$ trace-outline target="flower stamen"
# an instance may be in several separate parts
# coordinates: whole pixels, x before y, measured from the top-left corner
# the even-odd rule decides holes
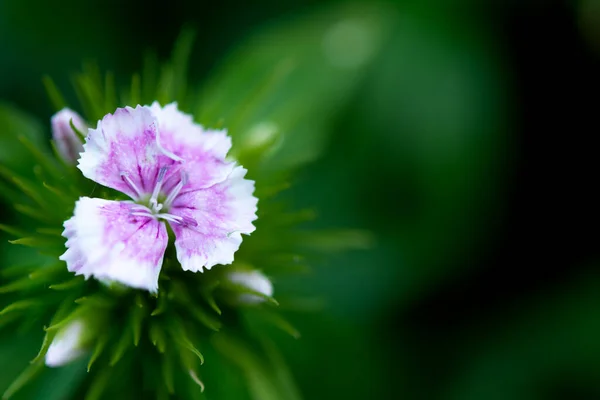
[[[129,187],[135,194],[135,200],[139,200],[141,196],[141,192],[139,189],[131,179],[128,173],[126,172],[121,172],[120,174],[121,178]]]
[[[181,171],[181,177],[179,182],[171,191],[167,197],[163,204],[164,204],[165,207],[169,208],[174,200],[180,192],[183,187],[187,182],[187,174],[183,171]]]
[[[163,208],[163,204],[158,204],[158,196],[160,192],[168,167],[161,167],[159,171],[156,183],[153,192],[149,201],[150,208],[153,212],[157,213]]]

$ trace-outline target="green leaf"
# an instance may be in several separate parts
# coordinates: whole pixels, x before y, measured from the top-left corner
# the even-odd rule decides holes
[[[122,332],[121,336],[116,344],[113,349],[112,355],[110,360],[109,365],[112,366],[116,365],[121,359],[125,353],[129,348],[132,344],[131,337],[131,333],[127,332],[128,328],[125,332]]]
[[[222,313],[215,300],[212,291],[211,291],[206,290],[202,292],[203,299],[204,298],[207,303],[217,314],[221,315]]]
[[[43,76],[43,83],[51,103],[56,113],[67,106],[66,102],[64,98],[55,84],[51,77],[47,76]]]
[[[175,391],[174,386],[174,379],[173,381],[174,373],[174,368],[172,356],[168,353],[165,353],[162,359],[161,368],[162,375],[165,385],[167,389],[170,394],[174,394]]]
[[[0,312],[0,316],[9,313],[17,311],[21,311],[36,307],[42,304],[41,300],[35,299],[26,299],[24,300],[19,300],[12,303],[4,308]]]
[[[256,319],[261,320],[287,333],[297,340],[301,336],[298,330],[280,315],[278,313],[265,309],[256,310],[248,308],[250,309],[244,310],[244,316],[248,319]]]
[[[140,307],[141,301],[140,299],[137,303],[132,306],[129,318],[130,326],[132,333],[133,339],[133,343],[137,348],[141,335],[143,320],[147,312],[146,307]],[[141,296],[138,295],[137,298],[141,299]]]
[[[24,231],[18,228],[17,228],[2,224],[0,224],[0,231],[4,231],[10,235],[19,237],[26,236],[30,233],[25,231]]]
[[[269,171],[293,168],[316,158],[327,141],[328,126],[353,93],[369,65],[373,63],[389,31],[391,13],[386,7],[373,3],[337,6],[293,20],[289,19],[257,32],[226,60],[214,76],[208,79],[209,85],[202,94],[195,113],[199,122],[214,127],[221,118],[233,138],[233,153],[244,154],[244,147],[256,142],[270,142],[273,135],[282,137],[272,141],[278,145],[265,152],[262,167]],[[244,165],[254,172],[254,165]]]
[[[156,316],[162,314],[166,309],[168,300],[164,292],[159,292],[158,297],[157,303],[157,307],[152,311],[151,316]]]
[[[181,347],[185,350],[189,351],[196,355],[202,365],[204,362],[204,357],[201,352],[197,349],[188,337],[188,335],[182,323],[179,319],[175,318],[171,318],[168,324],[168,328],[170,332],[171,338]]]
[[[0,294],[14,292],[24,290],[32,289],[40,284],[40,280],[33,280],[28,276],[22,278],[2,286],[0,286]]]
[[[303,248],[321,252],[341,252],[354,249],[363,250],[372,248],[374,244],[374,239],[372,234],[368,231],[351,229],[342,229],[338,230],[325,230],[305,232],[298,232],[294,233],[295,241],[300,244]]]
[[[84,279],[80,276],[79,276],[62,283],[54,284],[50,285],[49,288],[53,290],[61,291],[65,290],[69,290],[80,285],[84,283]]]
[[[5,103],[0,103],[0,131],[3,133],[0,136],[0,164],[8,170],[23,176],[30,177],[32,161],[28,150],[18,138],[20,135],[25,138],[35,147],[41,149],[47,147],[43,126],[34,118]],[[4,196],[4,193],[0,193],[0,196]]]
[[[94,363],[102,353],[107,343],[109,338],[109,334],[106,333],[99,336],[96,341],[93,352],[87,365],[87,372],[90,372],[91,368]]]
[[[113,371],[111,368],[103,368],[98,371],[95,375],[89,387],[85,396],[85,400],[100,400],[103,394],[106,390],[110,383],[110,379]]]
[[[154,320],[150,322],[149,335],[150,340],[160,353],[164,353],[166,346],[166,336],[164,330],[158,321]]]
[[[279,391],[272,376],[268,372],[263,361],[252,352],[252,347],[232,335],[221,333],[212,337],[212,342],[216,349],[223,355],[242,370],[251,396],[253,400],[277,400],[285,398]]]
[[[2,397],[3,400],[10,399],[15,393],[21,389],[28,383],[33,379],[43,370],[44,366],[43,361],[38,361],[31,364],[18,376],[4,393]]]

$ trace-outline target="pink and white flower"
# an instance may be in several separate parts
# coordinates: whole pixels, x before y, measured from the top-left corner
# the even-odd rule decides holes
[[[75,165],[80,154],[83,150],[82,140],[78,136],[71,126],[71,122],[81,132],[88,129],[88,126],[80,115],[68,108],[64,108],[55,114],[51,119],[51,124],[52,136],[55,143],[57,151],[61,158],[68,164]]]
[[[242,241],[242,234],[250,234],[255,228],[252,223],[256,218],[257,200],[253,195],[254,182],[243,178],[247,171],[242,167],[224,159],[232,143],[225,131],[206,130],[193,122],[192,117],[179,111],[175,103],[162,107],[156,102],[150,106],[143,106],[120,108],[100,120],[96,129],[90,129],[78,167],[86,177],[129,196],[132,200],[116,201],[85,197],[80,198],[76,204],[73,217],[64,223],[67,250],[61,257],[67,264],[68,270],[87,277],[117,281],[129,286],[154,292],[158,291],[158,279],[168,241],[168,235],[165,222],[169,223],[174,233],[177,258],[183,269],[196,272],[208,269],[217,264],[231,264]]]

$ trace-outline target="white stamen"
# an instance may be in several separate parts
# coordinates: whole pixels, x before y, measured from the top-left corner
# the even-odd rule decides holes
[[[129,178],[129,174],[125,172],[121,172],[120,174],[121,178],[130,188],[132,190],[135,192],[135,200],[139,200],[141,196],[141,192],[134,182]]]
[[[153,214],[152,214],[148,212],[132,212],[128,215],[136,216],[149,217],[154,217]]]
[[[155,126],[156,138],[156,144],[159,149],[163,154],[172,159],[179,162],[183,162],[184,160],[180,157],[162,147],[160,143],[160,131],[157,126],[156,128]]]
[[[187,175],[186,173],[182,171],[181,174],[181,178],[179,182],[171,191],[164,202],[164,206],[168,208],[180,192],[183,187],[187,182]]]
[[[157,217],[161,218],[168,221],[174,222],[180,224],[183,222],[183,218],[172,214],[164,213],[162,214],[158,214]]]
[[[194,226],[194,227],[198,226],[198,223],[193,219],[185,216],[183,217],[171,214],[165,213],[161,214],[158,214],[157,217],[169,221],[176,223],[183,226]]]
[[[149,201],[150,207],[152,211],[156,212],[160,211],[163,207],[163,205],[158,203],[157,199],[160,192],[165,175],[169,167],[162,167],[159,171],[157,180],[151,197]]]

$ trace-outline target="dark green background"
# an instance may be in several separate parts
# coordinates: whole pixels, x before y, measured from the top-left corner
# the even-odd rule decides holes
[[[314,117],[324,151],[317,161],[301,169],[289,197],[298,208],[313,207],[320,217],[309,226],[359,228],[374,232],[374,249],[337,255],[317,263],[313,274],[276,284],[276,292],[292,290],[323,298],[326,307],[320,312],[287,314],[304,336],[297,341],[282,336],[279,340],[305,399],[600,399],[600,277],[598,273],[597,151],[593,138],[597,134],[600,8],[595,1],[426,1],[381,3],[386,16],[383,40],[363,72],[349,80],[349,89],[316,118],[308,103],[302,116],[305,126]],[[123,82],[141,66],[145,50],[155,49],[161,60],[167,58],[176,37],[184,24],[198,31],[189,72],[194,83],[207,86],[226,58],[256,32],[269,29],[270,39],[262,44],[277,49],[277,37],[284,41],[288,24],[301,24],[295,35],[311,37],[324,9],[334,14],[345,6],[339,2],[302,1],[220,2],[65,1],[57,2],[1,0],[0,11],[0,100],[39,118],[46,132],[52,111],[41,84],[41,75],[50,74],[62,89],[68,88],[70,74],[77,71],[82,60],[93,59]],[[318,68],[308,71],[297,85],[288,85],[280,102],[302,101],[311,83],[334,78]],[[4,336],[0,344],[0,361],[7,369],[16,346],[25,339]]]

